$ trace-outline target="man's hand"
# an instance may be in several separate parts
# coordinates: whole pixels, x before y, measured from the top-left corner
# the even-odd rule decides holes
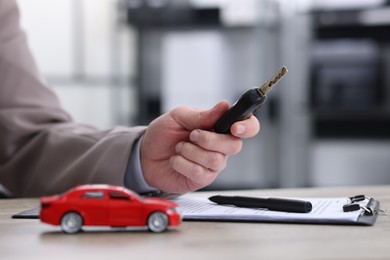
[[[199,189],[211,184],[221,171],[225,168],[228,156],[238,153],[242,147],[242,142],[241,138],[247,138],[252,137],[258,133],[260,128],[258,120],[253,116],[248,119],[234,123],[231,128],[232,135],[214,133],[212,129],[217,120],[229,109],[229,105],[226,101],[222,101],[210,110],[202,110],[186,107],[178,107],[154,120],[149,126],[142,140],[141,147],[141,162],[143,174],[145,179],[148,184],[165,192],[177,194],[181,194]]]

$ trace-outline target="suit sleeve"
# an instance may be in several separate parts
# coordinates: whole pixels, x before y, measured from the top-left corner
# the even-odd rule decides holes
[[[16,3],[12,0],[0,1],[0,183],[18,197],[29,197],[60,193],[78,184],[93,183],[105,183],[119,185],[124,185],[124,176],[131,149],[136,139],[140,137],[144,131],[145,127],[118,127],[106,130],[99,130],[93,127],[73,122],[70,116],[62,109],[56,96],[43,80],[38,71],[27,45],[26,36],[19,26],[19,15]]]

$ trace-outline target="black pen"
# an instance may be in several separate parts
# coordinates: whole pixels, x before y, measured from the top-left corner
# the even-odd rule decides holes
[[[307,213],[312,210],[312,206],[311,202],[307,201],[291,199],[279,198],[259,198],[239,196],[225,196],[217,195],[207,198],[213,202],[222,205],[233,205],[238,207],[253,208],[265,208],[269,210],[275,211],[279,211],[299,213]]]

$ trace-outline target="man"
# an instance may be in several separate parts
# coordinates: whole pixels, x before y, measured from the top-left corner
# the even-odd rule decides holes
[[[222,101],[210,110],[202,110],[186,107],[179,107],[156,119],[147,127],[117,127],[104,131],[85,125],[73,122],[69,115],[61,108],[57,98],[41,77],[27,46],[26,37],[19,27],[19,13],[14,0],[0,0],[0,183],[17,197],[38,196],[62,192],[78,184],[91,183],[106,183],[125,186],[139,193],[158,191],[181,194],[201,188],[210,184],[225,167],[228,156],[238,153],[242,146],[242,138],[248,138],[257,134],[260,128],[259,123],[255,117],[235,123],[231,129],[232,135],[217,134],[210,130],[218,119],[230,107],[226,101]]]

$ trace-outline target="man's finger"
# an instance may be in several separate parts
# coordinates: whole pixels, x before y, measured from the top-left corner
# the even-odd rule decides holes
[[[242,138],[249,138],[255,136],[260,130],[260,124],[256,117],[252,116],[251,117],[245,120],[234,123],[231,128],[231,134],[234,136]]]

